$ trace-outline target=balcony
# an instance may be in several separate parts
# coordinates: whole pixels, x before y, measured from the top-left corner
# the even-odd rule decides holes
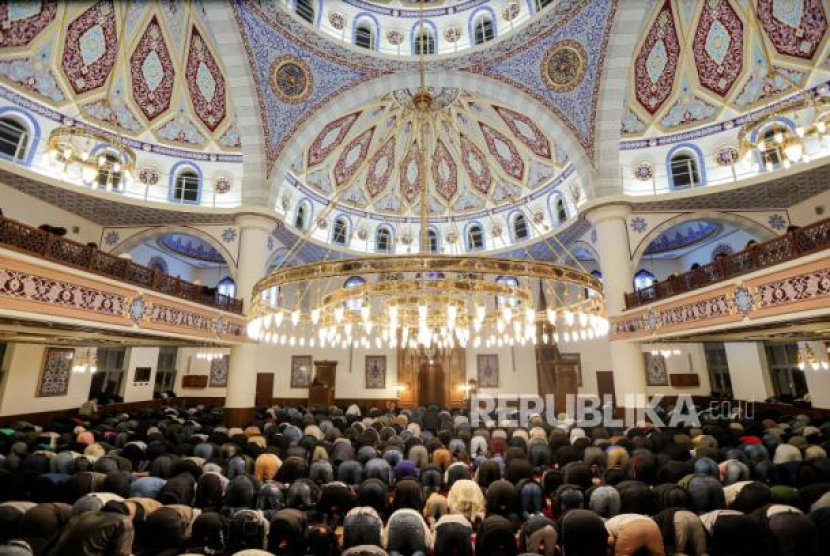
[[[241,315],[243,311],[243,304],[241,300],[216,293],[209,293],[202,286],[188,282],[110,254],[93,247],[79,243],[5,217],[0,217],[0,246],[108,278],[116,280],[173,297],[208,306],[219,310]]]
[[[625,294],[626,309],[632,309],[687,293],[740,276],[761,270],[830,248],[830,219],[826,219],[764,242],[753,245],[747,249],[718,259],[706,265],[679,275],[674,275],[663,281],[655,282],[652,286]]]

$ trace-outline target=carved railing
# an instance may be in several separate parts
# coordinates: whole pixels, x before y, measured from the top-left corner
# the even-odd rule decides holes
[[[761,243],[754,244],[739,252],[723,257],[682,274],[672,276],[649,287],[625,294],[626,309],[630,309],[688,292],[738,276],[767,268],[830,248],[830,218],[805,227],[796,229],[786,234]]]
[[[171,296],[214,307],[224,311],[242,314],[242,300],[217,293],[211,293],[201,286],[180,279],[105,252],[93,247],[70,240],[41,229],[32,227],[11,219],[0,217],[0,245],[22,252],[39,256],[44,259],[87,271],[99,275],[133,284]]]

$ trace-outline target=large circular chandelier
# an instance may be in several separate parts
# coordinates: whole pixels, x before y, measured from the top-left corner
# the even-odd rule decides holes
[[[439,349],[513,346],[604,337],[608,332],[602,285],[593,275],[579,269],[550,262],[486,256],[433,254],[428,234],[429,186],[426,172],[421,172],[419,254],[383,255],[322,261],[287,267],[293,254],[311,234],[311,229],[294,245],[274,272],[254,286],[247,330],[249,337],[262,343],[304,347]],[[436,114],[446,107],[425,83],[423,54],[420,61],[420,86],[403,109],[413,113],[419,135],[420,160],[428,160],[430,129],[435,124]],[[554,251],[567,251],[561,244]]]
[[[256,285],[248,327],[249,337],[264,343],[305,347],[422,348],[495,347],[557,342],[561,340],[591,339],[608,334],[608,321],[604,317],[604,301],[600,282],[593,276],[577,269],[552,263],[480,256],[419,255],[365,257],[319,262],[278,269]]]

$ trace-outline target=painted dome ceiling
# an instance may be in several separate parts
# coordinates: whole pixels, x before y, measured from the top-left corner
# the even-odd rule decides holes
[[[629,70],[629,81],[622,130],[625,137],[670,133],[715,121],[731,118],[830,79],[830,62],[828,58],[828,16],[822,0],[651,0],[652,7],[646,19]]]
[[[296,186],[354,208],[380,214],[418,215],[420,210],[422,172],[426,172],[431,216],[459,215],[519,201],[548,183],[568,164],[568,158],[531,118],[517,111],[464,90],[445,88],[434,92],[439,108],[432,111],[421,134],[417,112],[411,108],[413,90],[399,90],[357,110],[349,112],[326,124],[292,167]],[[426,165],[421,159],[425,143],[427,154]]]
[[[221,63],[202,1],[117,2],[102,0],[98,2],[13,1],[0,4],[0,93],[5,88],[15,90],[65,114],[78,114],[90,123],[107,127],[128,135],[187,148],[202,149],[238,150],[241,143],[228,93],[229,84]]]

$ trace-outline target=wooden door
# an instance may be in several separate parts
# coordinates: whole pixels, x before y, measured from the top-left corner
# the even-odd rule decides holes
[[[605,396],[610,396],[613,400],[613,406],[616,407],[614,380],[613,373],[609,371],[596,371],[597,391],[601,401],[604,400]]]
[[[554,399],[555,409],[557,413],[564,412],[568,409],[567,404],[568,397],[575,398],[578,388],[577,364],[573,362],[565,362],[560,360],[554,363],[555,384],[556,384]]]
[[[419,405],[424,406],[431,404],[435,404],[440,407],[444,407],[445,399],[445,384],[444,373],[441,363],[435,363],[431,364],[427,363],[422,363],[419,375]]]
[[[271,406],[273,398],[273,389],[274,377],[273,373],[258,373],[256,383],[256,392],[255,403],[257,407],[264,407]]]

